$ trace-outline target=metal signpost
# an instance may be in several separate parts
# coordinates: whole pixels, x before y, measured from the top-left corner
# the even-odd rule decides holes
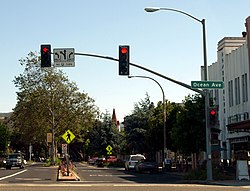
[[[67,176],[69,176],[69,154],[68,154],[69,152],[69,145],[75,137],[75,135],[69,130],[67,130],[62,136],[62,138],[66,141],[68,145],[67,146],[68,148],[63,150],[65,151],[64,152],[66,151],[67,152],[63,154],[65,154],[67,163]],[[65,143],[64,147],[66,145]]]
[[[62,48],[60,49],[53,49],[54,66],[57,67],[75,67],[75,53],[74,48]]]

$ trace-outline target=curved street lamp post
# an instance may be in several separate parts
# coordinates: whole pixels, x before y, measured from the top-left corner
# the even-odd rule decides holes
[[[203,38],[203,48],[204,66],[204,80],[207,81],[208,79],[207,64],[207,60],[206,41],[206,36],[205,23],[205,19],[203,19],[201,20],[183,11],[175,9],[169,8],[168,8],[149,7],[148,7],[144,9],[146,12],[154,12],[162,10],[177,12],[181,14],[185,15],[197,21],[202,24]],[[209,100],[208,93],[207,89],[204,89],[205,103],[205,110],[206,128],[206,147],[207,171],[207,180],[212,180],[212,172],[211,149],[210,134],[210,130],[208,126],[209,122],[208,114],[208,110]]]
[[[167,152],[166,137],[166,105],[165,94],[163,89],[159,82],[153,78],[146,76],[128,76],[128,78],[144,78],[152,80],[159,86],[162,92],[163,100],[163,135],[164,133],[163,142],[164,142],[163,147],[163,160],[162,158],[163,165],[164,167],[164,160],[167,156]]]

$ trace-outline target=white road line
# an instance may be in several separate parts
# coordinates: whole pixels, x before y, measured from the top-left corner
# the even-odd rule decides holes
[[[19,172],[18,172],[14,174],[3,177],[0,178],[0,180],[3,180],[17,175],[23,173],[27,171],[27,169],[24,170]]]

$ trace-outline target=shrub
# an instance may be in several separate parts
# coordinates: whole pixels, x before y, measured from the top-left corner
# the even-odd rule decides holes
[[[206,180],[206,171],[204,170],[198,169],[194,169],[192,170],[183,177],[185,180]]]

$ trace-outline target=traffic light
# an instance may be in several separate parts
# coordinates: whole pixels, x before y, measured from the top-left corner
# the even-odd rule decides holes
[[[119,75],[129,75],[129,46],[119,46]]]
[[[41,45],[41,67],[51,67],[51,45]]]
[[[216,126],[217,125],[218,117],[218,113],[217,108],[213,107],[211,108],[209,108],[209,122],[212,127]]]

